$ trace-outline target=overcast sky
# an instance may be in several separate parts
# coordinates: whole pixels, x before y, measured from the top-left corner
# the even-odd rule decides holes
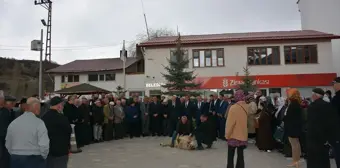
[[[125,40],[128,42],[135,40],[137,34],[145,33],[145,28],[141,0],[53,0],[52,33],[52,60],[62,64],[78,59],[85,59],[111,57],[118,57],[122,41]],[[301,29],[300,21],[300,17],[296,0],[143,0],[148,21],[149,27],[154,29],[161,28],[167,28],[176,30],[177,25],[181,34],[202,34],[239,32],[285,30],[294,30]],[[0,57],[9,57],[19,59],[31,59],[38,60],[39,56],[39,52],[30,51],[30,42],[31,40],[40,38],[40,29],[43,28],[39,20],[43,18],[47,19],[47,10],[39,6],[34,6],[34,0],[0,0]]]

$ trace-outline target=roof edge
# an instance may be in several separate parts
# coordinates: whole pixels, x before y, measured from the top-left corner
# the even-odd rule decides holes
[[[285,37],[279,36],[266,39],[264,39],[261,37],[257,38],[259,39],[254,38],[250,39],[224,39],[220,39],[204,40],[206,41],[200,40],[190,40],[186,41],[184,40],[180,43],[185,44],[194,44],[217,43],[224,43],[243,42],[262,42],[260,41],[267,42],[281,40],[285,41],[304,40],[325,40],[340,39],[340,36],[338,35],[326,34],[327,35],[323,35],[311,37],[286,37],[288,39],[281,39]],[[137,47],[153,47],[160,46],[173,45],[177,43],[174,41],[168,41],[166,42],[147,42],[138,44]]]

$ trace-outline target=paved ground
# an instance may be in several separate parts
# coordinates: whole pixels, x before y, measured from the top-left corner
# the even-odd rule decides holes
[[[169,139],[161,137],[149,137],[145,138],[127,139],[117,141],[107,142],[91,145],[83,148],[83,153],[71,155],[69,166],[69,168],[226,168],[227,147],[225,142],[219,141],[215,143],[212,149],[201,151],[189,151],[165,147],[161,147],[159,144],[163,142],[167,142]],[[275,152],[269,153],[258,151],[252,144],[246,149],[245,154],[246,168],[286,168],[286,165],[290,163],[290,160],[288,160],[281,155]],[[301,168],[305,168],[305,162],[302,161]],[[335,168],[333,160],[332,162],[334,168]]]

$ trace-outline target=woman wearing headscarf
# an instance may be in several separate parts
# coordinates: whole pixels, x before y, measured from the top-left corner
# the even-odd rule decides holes
[[[273,150],[275,146],[274,140],[272,134],[273,134],[272,129],[272,114],[267,105],[267,100],[265,97],[261,97],[260,100],[260,107],[259,107],[261,111],[260,114],[258,121],[259,121],[259,126],[257,134],[257,140],[256,144],[259,150],[268,151],[266,152],[271,152],[272,148]]]
[[[234,95],[236,103],[231,106],[229,110],[227,120],[225,137],[228,141],[228,157],[227,168],[234,168],[234,157],[236,149],[237,149],[237,158],[236,167],[239,168],[243,168],[245,167],[244,156],[244,149],[245,149],[247,145],[248,135],[247,120],[249,111],[249,106],[245,101],[245,93],[241,90],[237,90]]]
[[[300,144],[299,139],[302,133],[302,117],[301,98],[300,93],[296,88],[292,88],[287,90],[288,104],[288,106],[284,120],[284,122],[285,132],[291,145],[293,162],[293,163],[287,166],[291,167],[299,167],[299,163],[301,154],[301,148]]]

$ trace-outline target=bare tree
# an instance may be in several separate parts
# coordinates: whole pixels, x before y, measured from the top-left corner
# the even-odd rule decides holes
[[[136,44],[150,40],[154,38],[160,37],[171,36],[177,36],[176,31],[175,31],[171,29],[167,28],[151,29],[150,27],[149,31],[149,35],[150,37],[148,39],[148,35],[145,33],[141,33],[136,36],[136,40],[132,42],[129,44],[127,49],[129,53],[129,56],[134,57],[136,56]]]

